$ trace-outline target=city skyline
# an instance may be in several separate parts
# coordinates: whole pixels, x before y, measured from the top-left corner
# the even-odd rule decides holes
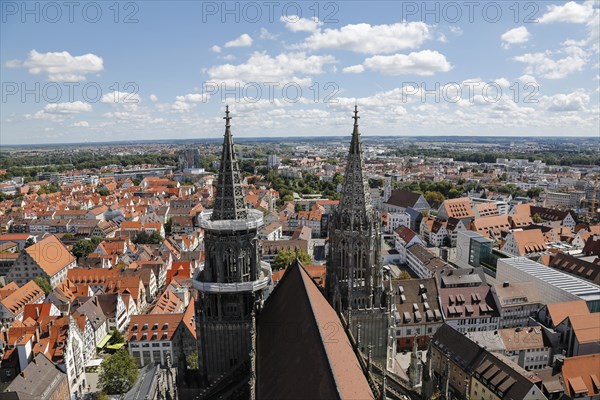
[[[183,2],[164,8],[161,2],[77,3],[72,9],[58,2],[54,8],[38,3],[3,2],[1,39],[2,107],[0,122],[2,144],[25,144],[218,138],[220,117],[227,102],[243,129],[240,137],[337,136],[347,135],[348,111],[357,103],[363,112],[364,136],[597,136],[598,121],[598,4],[594,2],[532,2],[513,5],[490,2],[460,3],[382,2],[358,3],[260,3]]]

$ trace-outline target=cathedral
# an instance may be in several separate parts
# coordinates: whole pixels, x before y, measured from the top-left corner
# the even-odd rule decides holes
[[[325,294],[297,260],[289,266],[276,287],[272,288],[271,269],[268,263],[260,261],[258,231],[263,224],[263,212],[247,208],[241,175],[233,144],[229,108],[225,113],[225,131],[214,208],[200,213],[199,224],[205,231],[205,267],[193,278],[193,286],[199,292],[196,310],[200,380],[202,389],[198,398],[210,399],[225,398],[341,398],[399,398],[398,390],[387,392],[386,379],[392,369],[395,352],[394,301],[389,280],[382,266],[380,216],[371,203],[358,124],[358,111],[355,106],[353,130],[340,203],[331,220]]]

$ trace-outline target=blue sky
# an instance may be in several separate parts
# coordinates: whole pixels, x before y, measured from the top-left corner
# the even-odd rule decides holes
[[[420,1],[268,2],[194,2],[190,1],[74,2],[73,9],[61,2],[3,2],[0,34],[2,95],[0,118],[0,144],[80,142],[138,139],[199,138],[222,136],[224,104],[231,104],[235,135],[250,137],[264,136],[341,135],[351,132],[351,109],[356,102],[360,107],[362,131],[367,135],[471,135],[598,136],[599,2],[424,2]]]

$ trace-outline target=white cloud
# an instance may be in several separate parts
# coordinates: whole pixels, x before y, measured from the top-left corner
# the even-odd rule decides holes
[[[212,52],[216,53],[220,53],[221,51],[221,50],[220,46],[216,45],[213,45],[210,49]]]
[[[308,55],[303,52],[282,53],[274,57],[272,57],[264,52],[254,52],[246,62],[238,65],[228,64],[216,66],[209,68],[207,72],[210,78],[215,81],[246,82],[277,82],[282,86],[290,82],[303,82],[303,84],[310,83],[310,78],[296,76],[299,74],[307,74],[311,75],[324,73],[323,67],[336,61],[334,57],[329,55],[320,56],[316,55]]]
[[[359,65],[355,65],[346,67],[341,70],[345,73],[350,73],[355,74],[362,73],[364,70],[364,66],[360,64]]]
[[[58,52],[39,53],[34,49],[29,52],[27,60],[21,63],[17,60],[8,61],[5,65],[12,68],[17,67],[22,67],[27,68],[31,74],[47,74],[49,81],[82,81],[86,79],[86,75],[104,70],[102,58],[90,53],[79,56],[72,56],[68,51]]]
[[[292,14],[291,16],[281,16],[280,21],[284,23],[287,29],[293,32],[314,32],[318,31],[323,24],[318,18],[314,17],[310,19],[305,18],[301,18]]]
[[[576,3],[573,0],[562,5],[550,5],[546,6],[547,12],[539,19],[539,23],[565,22],[572,23],[587,23],[594,13],[594,1],[588,1],[582,4]]]
[[[224,47],[228,48],[233,47],[246,47],[251,46],[253,41],[252,39],[248,34],[244,33],[239,37],[233,40],[226,43],[225,43]]]
[[[499,78],[494,81],[497,84],[502,87],[509,87],[510,85],[510,81],[503,77],[501,78]]]
[[[379,55],[368,58],[364,61],[364,66],[369,69],[380,72],[387,75],[392,75],[413,74],[423,76],[427,76],[432,75],[436,72],[445,72],[451,70],[452,66],[446,59],[444,55],[436,51],[426,50],[418,52],[413,52],[407,55],[403,54],[398,54],[387,56],[383,56]]]
[[[259,38],[265,40],[274,40],[278,38],[278,35],[270,32],[265,28],[263,27],[261,27],[260,31]]]
[[[578,47],[572,46],[564,49],[562,52],[568,55],[563,58],[555,60],[549,56],[553,53],[549,51],[542,53],[528,53],[514,57],[514,60],[527,64],[525,71],[526,74],[536,74],[549,79],[560,79],[575,72],[581,71],[586,64],[588,59],[588,54],[582,49]]]
[[[83,112],[88,112],[92,111],[92,107],[90,104],[79,101],[74,102],[56,103],[47,104],[44,109],[37,112],[33,115],[29,114],[24,115],[26,119],[38,119],[55,121],[59,122]]]
[[[223,56],[218,58],[228,61],[231,61],[236,59],[236,57],[234,55],[230,54],[226,55]]]
[[[150,101],[155,102],[159,101],[158,100],[157,96],[155,94],[151,94],[149,97]]]
[[[125,104],[136,104],[140,102],[140,96],[136,93],[113,91],[102,96],[101,101],[102,103],[113,104],[118,104],[116,103]]]
[[[562,93],[547,97],[546,96],[541,99],[541,102],[546,105],[549,111],[560,112],[579,111],[584,110],[590,100],[590,96],[582,89],[580,89],[568,94],[562,94]]]
[[[529,84],[534,85],[539,87],[540,86],[537,80],[534,76],[525,74],[519,77],[518,80],[525,85]]]
[[[86,121],[77,121],[70,126],[75,127],[89,127],[89,123]]]
[[[92,111],[92,107],[90,104],[79,101],[74,102],[56,103],[48,104],[45,106],[43,111],[46,113],[55,114],[77,114],[83,112],[88,112]]]
[[[196,93],[192,94],[187,94],[183,96],[178,96],[176,97],[176,101],[185,102],[196,103],[205,102],[209,100],[210,96],[210,94],[206,93],[202,94]]]
[[[391,53],[399,50],[419,47],[427,39],[431,37],[428,25],[422,22],[403,22],[394,24],[372,25],[366,23],[345,25],[339,29],[327,29],[315,32],[297,47],[315,50],[324,49],[343,49],[365,54]]]
[[[182,101],[176,101],[171,105],[171,109],[175,111],[184,112],[190,111],[194,106],[194,104],[192,104]]]
[[[526,27],[522,26],[517,28],[512,29],[506,32],[501,35],[501,39],[503,42],[502,47],[506,49],[510,47],[510,45],[514,44],[518,44],[525,43],[529,40],[530,36],[531,36]]]

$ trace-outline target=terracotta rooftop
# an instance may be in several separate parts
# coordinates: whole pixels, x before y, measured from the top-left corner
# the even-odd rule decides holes
[[[572,398],[586,395],[590,398],[600,395],[600,354],[587,355],[567,358],[564,359],[564,363],[562,369],[563,381],[564,379],[565,392]]]
[[[76,259],[62,243],[53,235],[47,235],[44,239],[37,243],[26,248],[25,250],[48,276],[52,276],[68,266],[69,264],[73,263]]]
[[[589,314],[589,309],[586,302],[583,300],[577,300],[575,301],[565,302],[550,304],[547,305],[547,309],[553,324],[555,326],[559,325],[562,321],[570,315],[585,315]]]

